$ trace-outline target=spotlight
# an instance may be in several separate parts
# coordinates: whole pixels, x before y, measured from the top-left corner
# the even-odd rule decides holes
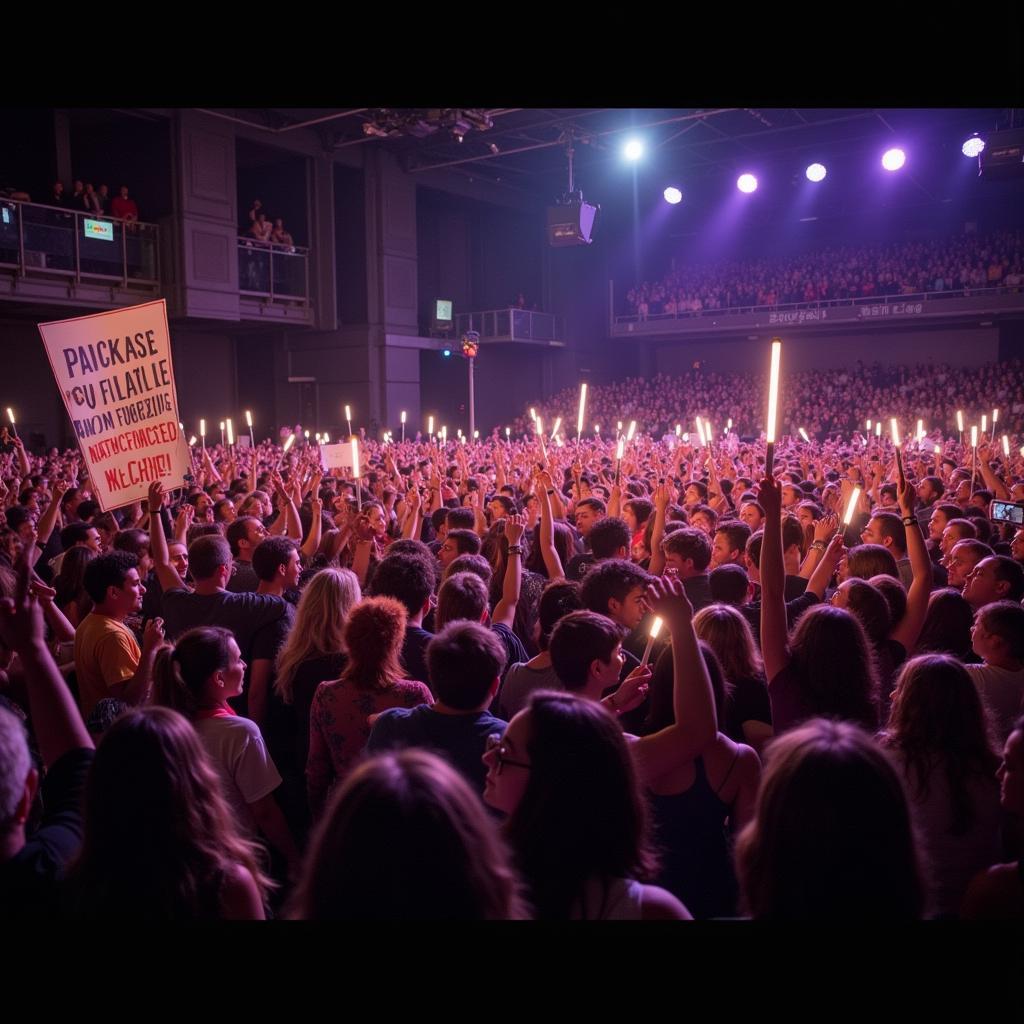
[[[448,358],[450,357],[452,353],[450,348],[445,348],[442,352],[443,357]]]
[[[623,154],[626,159],[634,162],[640,159],[644,151],[643,143],[637,139],[631,139],[625,143],[623,150]]]
[[[806,168],[806,178],[812,182],[821,182],[826,176],[827,172],[825,166],[819,163],[813,163]]]
[[[756,177],[752,174],[748,173],[743,173],[737,180],[737,187],[741,192],[748,193],[752,193],[757,189],[758,185]]]
[[[978,157],[985,148],[985,142],[976,133],[963,143],[962,148],[962,152],[966,157],[973,158]]]
[[[898,170],[905,164],[906,158],[904,151],[898,148],[893,148],[884,153],[881,160],[883,168],[891,172]]]
[[[680,203],[682,199],[682,193],[678,188],[671,186],[665,189],[663,193],[664,199],[669,203],[674,205]]]

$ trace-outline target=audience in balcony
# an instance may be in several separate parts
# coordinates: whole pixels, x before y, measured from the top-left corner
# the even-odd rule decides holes
[[[139,219],[139,211],[136,202],[129,197],[129,191],[127,185],[120,185],[119,195],[113,199],[110,205],[111,216],[136,223]]]
[[[694,263],[673,260],[670,270],[660,281],[635,286],[626,294],[628,312],[641,320],[660,315],[684,315],[705,310],[923,294],[927,292],[956,292],[1003,285],[1019,288],[1022,278],[1021,232],[1008,230],[986,236],[970,235],[924,241],[822,249],[787,258],[770,258]]]
[[[293,236],[286,229],[282,218],[275,218],[271,235],[271,241],[277,244],[289,246],[294,246]]]

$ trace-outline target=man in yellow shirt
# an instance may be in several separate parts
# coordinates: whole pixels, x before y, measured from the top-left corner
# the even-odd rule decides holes
[[[126,552],[116,551],[94,558],[87,567],[83,585],[94,603],[93,611],[88,614],[76,630],[74,656],[81,712],[86,721],[100,699],[110,697],[117,698],[129,704],[142,704],[148,697],[156,652],[163,642],[163,621],[159,618],[151,619],[145,628],[142,649],[123,620],[139,611],[145,589],[139,579],[136,557]]]

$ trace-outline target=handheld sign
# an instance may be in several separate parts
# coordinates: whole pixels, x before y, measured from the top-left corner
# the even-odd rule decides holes
[[[191,472],[191,462],[178,411],[165,300],[158,300],[122,309],[38,325],[50,363],[72,425],[101,510],[105,512],[145,499],[151,482],[162,481],[167,489],[181,488],[185,475]]]

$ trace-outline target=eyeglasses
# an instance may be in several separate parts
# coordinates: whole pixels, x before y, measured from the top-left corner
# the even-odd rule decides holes
[[[532,767],[529,763],[513,760],[506,756],[506,752],[507,748],[502,744],[503,737],[497,734],[493,734],[487,737],[486,746],[486,753],[494,752],[496,756],[496,774],[500,774],[504,766],[508,765],[510,766],[523,768],[528,770]]]

